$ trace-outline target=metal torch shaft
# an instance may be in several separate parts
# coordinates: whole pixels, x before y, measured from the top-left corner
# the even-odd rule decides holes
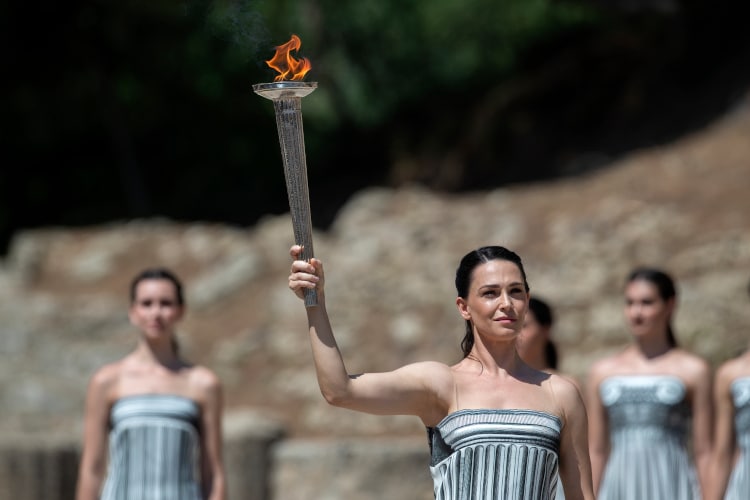
[[[300,259],[309,261],[314,255],[311,216],[307,175],[307,170],[301,107],[301,97],[282,97],[273,100],[281,150],[294,236],[295,242],[303,247]],[[304,289],[305,307],[317,306],[317,294],[315,289]]]

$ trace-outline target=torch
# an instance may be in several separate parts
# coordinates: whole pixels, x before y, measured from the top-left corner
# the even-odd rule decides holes
[[[277,47],[274,57],[265,63],[279,73],[272,83],[262,83],[253,85],[254,92],[274,102],[275,113],[295,242],[302,247],[301,259],[308,260],[314,256],[312,236],[312,229],[302,115],[301,110],[301,99],[315,90],[318,82],[306,82],[300,81],[311,68],[310,61],[305,58],[298,60],[291,56],[291,50],[297,51],[302,44],[298,36],[292,34],[291,41]],[[304,289],[305,307],[317,306],[317,295],[315,289]]]

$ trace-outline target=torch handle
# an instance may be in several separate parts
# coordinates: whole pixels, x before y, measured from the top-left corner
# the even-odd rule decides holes
[[[304,138],[301,109],[301,97],[282,97],[274,101],[277,126],[281,148],[286,183],[295,242],[303,248],[300,258],[304,260],[310,260],[314,255],[312,233],[312,229]],[[317,294],[315,289],[305,289],[304,298],[306,307],[317,306]]]
[[[296,243],[302,247],[302,251],[299,258],[302,260],[309,261],[314,255],[312,236],[312,233],[309,225],[302,224],[298,224],[293,220],[294,239]],[[317,306],[317,293],[315,289],[304,289],[304,302],[306,307],[310,307]]]

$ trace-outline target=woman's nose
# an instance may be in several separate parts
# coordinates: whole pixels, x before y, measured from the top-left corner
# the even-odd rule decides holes
[[[500,299],[500,307],[506,308],[510,306],[511,302],[510,297],[506,294],[501,294]]]

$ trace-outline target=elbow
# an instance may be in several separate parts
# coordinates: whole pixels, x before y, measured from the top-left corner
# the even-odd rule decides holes
[[[348,400],[347,393],[344,391],[332,389],[325,389],[321,388],[321,393],[327,403],[332,406],[339,407],[345,407]]]
[[[344,399],[341,395],[335,392],[322,390],[321,392],[324,398],[328,404],[332,406],[339,407],[343,405]]]

